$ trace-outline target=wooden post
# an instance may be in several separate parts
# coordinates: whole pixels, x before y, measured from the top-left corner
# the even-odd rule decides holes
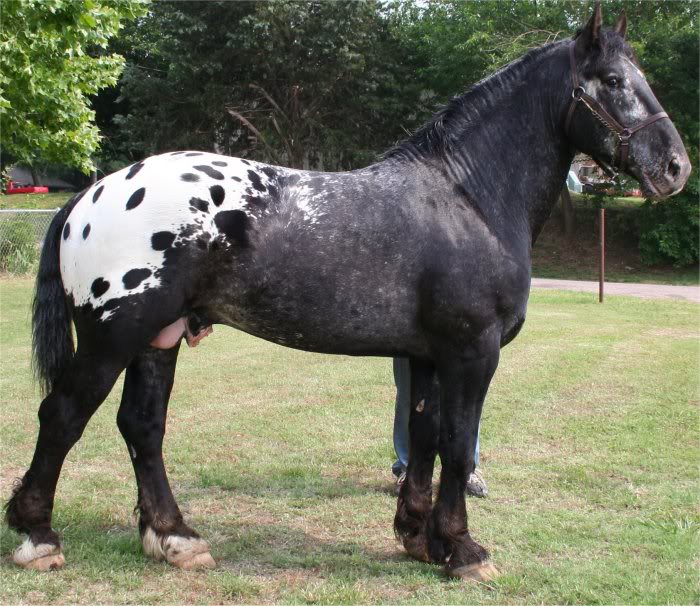
[[[605,209],[600,207],[600,251],[599,274],[599,303],[603,303],[604,299],[604,290],[605,268]]]

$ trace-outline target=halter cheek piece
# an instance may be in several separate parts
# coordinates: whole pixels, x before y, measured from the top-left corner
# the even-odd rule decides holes
[[[576,109],[581,103],[605,126],[617,135],[619,140],[619,151],[618,162],[612,169],[595,160],[605,172],[614,176],[616,171],[622,172],[626,167],[629,153],[629,145],[632,135],[639,130],[663,118],[669,118],[666,112],[659,112],[632,126],[626,127],[622,125],[614,118],[592,97],[586,93],[585,89],[580,83],[577,72],[575,58],[575,43],[571,43],[569,54],[573,85],[572,100],[566,116],[565,127],[565,133],[569,137],[570,124]]]

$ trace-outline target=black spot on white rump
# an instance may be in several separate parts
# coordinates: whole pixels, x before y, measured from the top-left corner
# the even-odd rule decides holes
[[[130,169],[126,176],[126,180],[128,180],[134,177],[141,169],[144,165],[144,162],[140,162],[138,163],[133,165]]]
[[[94,280],[91,286],[91,291],[94,297],[98,298],[104,294],[110,287],[110,283],[101,277]]]
[[[70,224],[68,223],[66,223],[63,230],[63,239],[66,240],[67,240],[70,235]]]
[[[193,167],[193,168],[202,172],[213,179],[222,180],[224,179],[224,175],[217,170],[207,165],[199,165]]]
[[[157,251],[162,251],[166,250],[171,246],[177,236],[174,233],[166,231],[161,231],[153,234],[151,238],[151,245],[153,249]]]
[[[191,152],[185,154],[185,157],[190,157],[203,155],[203,152]]]
[[[209,203],[206,201],[196,197],[192,197],[190,200],[190,206],[195,209],[202,212],[209,213]]]
[[[126,289],[133,289],[139,286],[140,283],[151,275],[151,270],[144,268],[139,268],[130,270],[123,276],[122,281]]]
[[[225,192],[224,188],[220,185],[214,185],[210,187],[210,193],[213,203],[218,207],[223,203],[225,196]]]
[[[232,176],[231,179],[237,182],[241,182],[243,180],[240,177],[236,176]]]
[[[227,165],[227,163],[222,161],[213,161],[212,164],[216,166],[222,167],[226,167]]]
[[[197,182],[201,179],[198,175],[191,173],[185,173],[180,176],[182,181],[187,182]]]
[[[93,197],[93,203],[97,202],[97,201],[103,192],[104,190],[104,186],[101,186],[94,192]]]
[[[145,188],[142,187],[135,191],[131,196],[128,201],[126,205],[126,210],[131,210],[139,205],[143,201],[145,194]]]
[[[88,222],[84,228],[82,234],[83,239],[87,239],[91,229],[91,226]]]
[[[263,185],[259,175],[254,170],[248,170],[248,173],[247,173],[253,187],[257,190],[261,192],[265,192],[266,190],[265,186]]]
[[[219,231],[223,233],[228,240],[244,245],[248,244],[246,232],[248,221],[246,213],[240,210],[219,211],[214,217],[214,221]]]

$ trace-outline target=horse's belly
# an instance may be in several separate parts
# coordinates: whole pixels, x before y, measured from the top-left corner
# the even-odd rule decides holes
[[[427,355],[428,349],[427,344],[413,321],[414,313],[409,309],[392,309],[375,304],[370,310],[360,305],[337,305],[320,297],[314,306],[290,296],[278,305],[241,303],[234,300],[227,304],[218,304],[212,314],[217,322],[228,325],[277,344],[308,351],[353,355]]]

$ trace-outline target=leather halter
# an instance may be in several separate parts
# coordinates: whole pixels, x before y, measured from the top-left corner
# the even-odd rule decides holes
[[[628,160],[630,139],[635,132],[663,118],[670,119],[666,112],[661,112],[654,114],[632,126],[627,127],[622,125],[613,117],[592,97],[586,93],[585,89],[580,83],[577,72],[575,57],[575,42],[570,45],[569,54],[573,86],[572,99],[566,116],[565,127],[565,132],[568,138],[571,121],[577,107],[582,104],[605,126],[617,135],[619,140],[619,159],[613,169],[617,171],[624,171]],[[596,161],[607,174],[614,173],[610,167],[606,167],[597,160]]]

